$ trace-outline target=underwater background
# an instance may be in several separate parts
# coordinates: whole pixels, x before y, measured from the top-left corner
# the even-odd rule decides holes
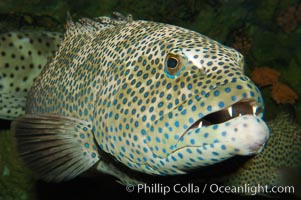
[[[140,19],[173,24],[199,32],[221,43],[234,48],[241,52],[245,56],[246,66],[246,72],[261,90],[265,103],[265,121],[273,121],[280,113],[287,113],[290,119],[296,124],[301,124],[301,105],[300,101],[301,89],[301,0],[295,0],[203,0],[144,0],[97,0],[91,1],[81,0],[75,1],[67,0],[63,1],[57,0],[0,0],[0,32],[20,30],[39,30],[64,32],[64,25],[66,21],[66,14],[68,10],[74,19],[85,17],[111,16],[113,12],[117,11],[123,14],[132,14],[134,19]],[[93,179],[86,177],[78,178],[72,181],[57,184],[40,181],[36,181],[31,173],[20,161],[16,155],[12,141],[12,137],[9,131],[10,121],[1,120],[0,135],[0,199],[56,199],[64,197],[71,199],[84,199],[104,198],[104,194],[112,197],[117,197],[121,196],[126,199],[152,198],[150,197],[126,192],[125,187],[119,184],[109,176],[103,175]],[[166,196],[171,199],[180,195]],[[216,198],[216,195],[209,195],[208,198]],[[252,199],[255,197],[243,197]],[[199,195],[198,199],[204,197]],[[238,196],[232,195],[235,199]],[[288,131],[284,129],[279,131]]]

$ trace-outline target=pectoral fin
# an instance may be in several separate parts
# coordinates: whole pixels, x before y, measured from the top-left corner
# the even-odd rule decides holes
[[[99,159],[99,153],[98,153],[90,123],[75,118],[55,115],[30,115],[26,115],[18,118],[13,122],[12,127],[16,140],[17,148],[21,156],[28,165],[31,168],[39,174],[45,180],[57,182],[74,178],[94,165]]]

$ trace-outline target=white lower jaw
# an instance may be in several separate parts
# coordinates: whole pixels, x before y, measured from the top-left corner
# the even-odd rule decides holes
[[[231,149],[236,151],[228,152],[234,155],[251,155],[261,152],[265,144],[269,137],[269,130],[266,124],[260,117],[252,115],[242,115],[231,119],[223,123],[208,126],[204,126],[202,122],[198,123],[198,127],[191,129],[182,136],[181,140],[178,141],[176,148],[181,148],[187,146],[201,147],[205,144],[215,144],[219,143],[229,147],[227,150]],[[194,144],[189,143],[191,140],[195,141]]]
[[[236,155],[251,155],[259,153],[262,151],[269,137],[269,130],[267,126],[264,121],[260,118],[256,116],[250,115],[245,115],[243,116],[237,117],[231,120],[231,126],[228,127],[230,133],[232,132],[235,137],[235,141],[229,140],[230,144],[232,145],[239,150]],[[237,134],[234,133],[236,132]]]

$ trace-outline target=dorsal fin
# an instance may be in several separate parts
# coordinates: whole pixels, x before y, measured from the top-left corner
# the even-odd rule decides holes
[[[93,32],[106,28],[113,27],[118,25],[127,23],[133,21],[132,16],[132,15],[128,14],[130,15],[125,16],[117,12],[114,12],[112,17],[103,16],[92,19],[88,18],[82,18],[80,19],[76,22],[73,21],[70,15],[70,14],[67,13],[67,20],[65,37],[78,34],[81,33],[89,32]]]

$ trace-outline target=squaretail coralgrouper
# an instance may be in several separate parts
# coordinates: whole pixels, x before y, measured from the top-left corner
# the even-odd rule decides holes
[[[269,136],[269,130],[262,118],[264,107],[262,98],[258,89],[244,73],[244,57],[238,52],[196,32],[172,25],[148,21],[132,20],[131,16],[125,17],[117,14],[117,18],[101,17],[93,19],[84,18],[75,23],[69,19],[63,42],[52,61],[46,65],[35,81],[29,92],[26,104],[26,114],[16,119],[13,123],[18,148],[26,162],[46,180],[55,181],[67,180],[76,176],[92,167],[96,167],[98,171],[114,175],[124,183],[132,182],[122,172],[112,166],[103,155],[108,155],[123,166],[138,172],[154,175],[170,175],[183,174],[193,169],[213,165],[236,155],[247,156],[257,154],[261,152]]]
[[[14,31],[8,32],[0,33],[0,119],[13,119],[17,116],[25,114],[25,105],[27,93],[30,87],[32,86],[34,78],[38,76],[44,66],[47,62],[55,53],[62,40],[63,34],[57,32],[35,31]]]

